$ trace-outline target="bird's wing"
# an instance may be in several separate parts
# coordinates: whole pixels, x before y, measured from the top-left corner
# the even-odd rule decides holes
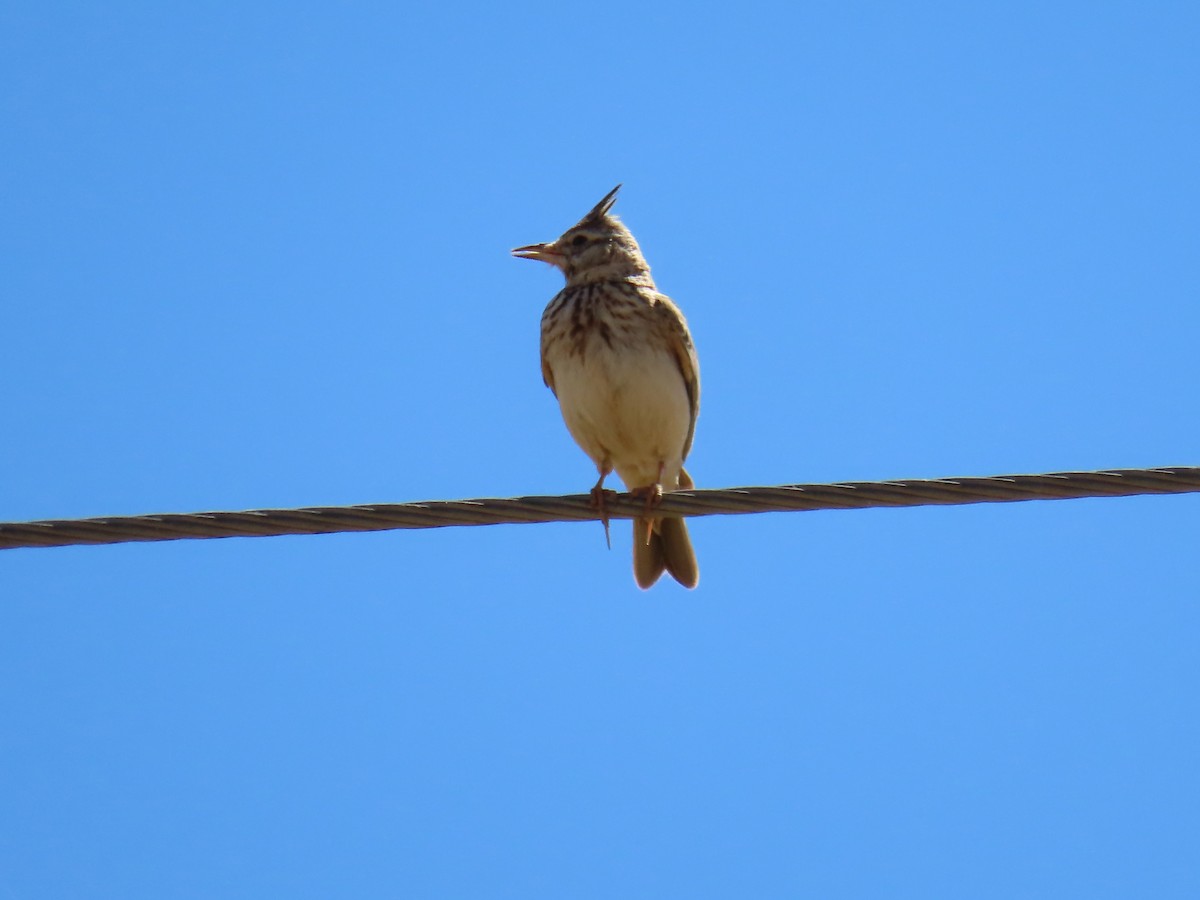
[[[693,442],[695,427],[699,411],[700,393],[699,362],[685,318],[677,306],[666,295],[658,294],[654,306],[661,331],[678,364],[688,394],[690,410],[690,423],[682,455],[686,459]]]
[[[557,393],[554,386],[553,379],[553,374],[548,364],[544,349],[541,355],[541,370],[544,383],[552,392],[557,398]]]
[[[547,321],[548,307],[542,318],[541,327],[540,350],[540,359],[541,371],[544,383],[552,392],[557,398],[557,393],[554,385],[553,374],[548,361],[547,354],[547,350],[549,330]]]

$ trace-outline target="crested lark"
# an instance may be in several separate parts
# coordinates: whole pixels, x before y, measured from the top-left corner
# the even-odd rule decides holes
[[[591,492],[603,515],[604,508],[603,481],[614,469],[630,491],[646,497],[647,512],[664,492],[694,486],[682,466],[692,444],[699,405],[699,365],[684,315],[669,298],[658,292],[635,238],[610,211],[620,184],[556,241],[516,248],[512,255],[544,261],[561,269],[567,284],[548,304],[541,319],[541,367],[544,380],[558,398],[565,423],[576,442],[594,462],[601,476]],[[696,587],[699,568],[682,518],[637,518],[634,523],[633,570],[639,587],[650,588],[665,569],[684,587]]]

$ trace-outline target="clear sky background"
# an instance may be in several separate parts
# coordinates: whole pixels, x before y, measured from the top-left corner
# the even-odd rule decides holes
[[[551,268],[509,258],[510,247],[558,236],[619,181],[618,211],[639,239],[660,285],[687,313],[702,361],[703,403],[690,470],[702,487],[1199,463],[1200,13],[1194,3],[846,4],[76,4],[15,1],[0,8],[0,291],[0,520],[584,492],[596,478],[539,378],[538,317],[562,281]],[[944,508],[711,517],[690,524],[703,573],[698,591],[633,586],[625,522],[608,552],[595,523],[0,552],[0,897],[1195,897],[1200,891],[1200,578],[1196,559],[1200,496]]]

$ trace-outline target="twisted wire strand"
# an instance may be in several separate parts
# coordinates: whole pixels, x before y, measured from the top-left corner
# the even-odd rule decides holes
[[[596,520],[600,517],[586,494],[430,502],[109,517],[0,524],[0,549],[210,538],[271,536],[466,526]],[[697,517],[711,515],[1025,501],[1200,492],[1200,467],[1168,467],[1025,475],[791,485],[681,491],[665,495],[649,515]],[[622,519],[647,514],[644,499],[618,493],[607,500],[609,518]]]

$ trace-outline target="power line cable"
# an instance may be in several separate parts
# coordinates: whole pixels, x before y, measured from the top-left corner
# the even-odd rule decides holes
[[[485,525],[598,520],[588,494],[390,504],[109,517],[0,524],[0,549],[229,537],[253,537]],[[694,517],[727,514],[963,504],[1200,492],[1200,467],[1168,467],[1025,475],[792,485],[680,491],[666,494],[650,515]],[[620,493],[607,500],[609,518],[623,519],[645,514],[645,500]]]

